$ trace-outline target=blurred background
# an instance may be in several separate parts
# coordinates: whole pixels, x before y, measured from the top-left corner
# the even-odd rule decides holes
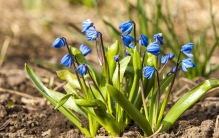
[[[120,31],[117,27],[123,22],[129,20],[135,21],[137,25],[137,38],[142,33],[146,35],[152,40],[155,33],[163,33],[165,45],[162,48],[162,53],[167,53],[171,51],[178,55],[181,46],[189,42],[194,42],[194,61],[197,65],[196,69],[186,74],[188,78],[194,78],[198,76],[203,76],[207,77],[219,67],[218,62],[218,43],[219,39],[218,35],[219,17],[219,0],[213,0],[209,1],[203,0],[121,0],[117,1],[103,0],[18,0],[9,0],[11,1],[0,0],[0,48],[1,52],[0,65],[0,70],[23,69],[25,63],[43,66],[47,68],[56,70],[61,67],[59,63],[62,57],[67,53],[66,49],[58,49],[51,48],[51,44],[57,37],[62,36],[66,37],[70,45],[77,47],[83,42],[90,47],[94,46],[94,42],[87,42],[85,36],[80,33],[82,20],[90,19],[95,23],[96,29],[102,32],[104,40],[105,46],[109,46],[116,40],[120,40]],[[97,61],[95,50],[87,58],[96,65]]]

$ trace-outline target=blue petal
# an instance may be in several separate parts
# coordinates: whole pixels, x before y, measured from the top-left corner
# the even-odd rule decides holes
[[[140,34],[139,43],[139,44],[143,46],[147,46],[148,44],[148,37],[142,34],[141,36]]]
[[[151,78],[153,77],[155,70],[155,68],[151,66],[145,66],[143,69],[144,78],[152,79]]]
[[[71,67],[72,66],[72,62],[70,54],[67,54],[62,58],[60,63],[64,65],[65,66]]]
[[[98,38],[99,32],[97,30],[93,29],[92,30],[91,28],[86,31],[86,36],[88,41],[96,40],[97,36]]]
[[[166,64],[169,59],[169,55],[163,55],[161,58],[161,64]]]
[[[122,37],[123,44],[128,47],[129,47],[130,43],[135,39],[131,36],[130,35],[126,35],[122,34],[121,39]]]
[[[76,71],[80,73],[82,75],[86,75],[87,73],[87,65],[85,64],[80,64],[76,69]]]
[[[66,44],[62,37],[58,37],[52,44],[52,47],[59,48],[64,47]]]
[[[123,23],[119,26],[119,29],[123,30],[122,31],[122,33],[126,34],[130,34],[132,30],[133,24],[133,22],[131,21],[127,21]]]
[[[91,51],[92,50],[83,44],[81,44],[79,49],[82,53],[84,57],[85,56],[88,55]]]
[[[195,67],[195,64],[193,63],[191,58],[187,58],[187,59],[182,60],[182,70],[185,72],[187,72],[187,68],[191,68]]]
[[[157,33],[159,34],[155,34],[153,38],[154,38],[156,42],[159,42],[157,43],[163,45],[164,44],[163,39],[162,33]]]
[[[156,56],[158,56],[160,52],[160,48],[157,42],[154,42],[149,45],[151,46],[148,46],[146,50],[148,50],[146,51]]]
[[[84,27],[82,31],[80,32],[84,33],[91,27],[95,24],[94,23],[90,21],[92,20],[88,19],[82,22],[82,26]]]
[[[169,59],[173,59],[175,57],[174,53],[169,53],[171,54],[167,54],[169,55]]]
[[[181,49],[182,52],[189,57],[193,57],[192,53],[191,55],[192,49],[192,48],[194,45],[194,43],[190,43],[183,45]]]

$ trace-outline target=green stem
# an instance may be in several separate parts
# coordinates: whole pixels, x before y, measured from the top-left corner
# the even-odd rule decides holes
[[[134,43],[136,47],[136,25],[134,21],[132,21],[132,22],[134,26],[133,29],[134,27],[133,31],[134,29]]]

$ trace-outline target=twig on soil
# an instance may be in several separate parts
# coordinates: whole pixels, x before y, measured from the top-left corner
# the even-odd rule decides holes
[[[8,119],[5,123],[0,126],[0,131],[5,129],[8,124],[12,121],[12,119]]]
[[[58,84],[53,90],[55,91],[62,87],[67,83],[65,82]]]
[[[24,97],[32,99],[36,99],[34,100],[39,99],[40,99],[42,98],[35,97],[21,92],[13,90],[8,89],[0,88],[0,92],[4,92],[18,95]]]
[[[218,125],[219,121],[219,115],[217,115],[216,119],[215,128],[219,128],[219,123]]]

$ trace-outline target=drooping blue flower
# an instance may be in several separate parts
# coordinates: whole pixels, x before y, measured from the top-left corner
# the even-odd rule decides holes
[[[166,64],[168,61],[169,60],[173,59],[175,56],[172,52],[171,54],[163,55],[161,58],[161,64]]]
[[[194,45],[194,43],[189,43],[184,45],[183,45],[181,49],[182,52],[186,55],[191,58],[192,57],[194,56],[191,54],[192,50],[192,48]]]
[[[128,47],[129,47],[130,43],[135,39],[131,36],[129,35],[126,35],[122,34],[121,37],[124,45]]]
[[[176,66],[174,66],[170,71],[170,73],[175,73],[176,71]],[[177,68],[177,71],[181,70],[180,69],[179,65]]]
[[[84,44],[81,44],[79,48],[80,52],[81,51],[83,55],[84,56],[88,55],[91,51],[90,47],[89,49],[87,45],[86,47]]]
[[[167,54],[169,55],[169,59],[173,59],[175,56],[175,54],[173,53],[169,53],[171,54]]]
[[[136,46],[132,43],[130,43],[128,47],[134,49],[135,47]]]
[[[82,31],[80,32],[84,33],[91,27],[95,24],[89,19],[86,20],[82,22],[82,26],[84,27]]]
[[[56,48],[60,48],[65,46],[66,44],[66,43],[62,37],[58,37],[52,44],[52,47]]]
[[[140,45],[145,46],[147,47],[148,43],[148,37],[142,34],[141,36],[140,34],[139,43]]]
[[[93,29],[92,30],[91,28],[86,31],[86,36],[88,41],[97,40],[95,39],[99,36],[99,32],[97,30]]]
[[[154,42],[150,44],[146,49],[146,51],[156,56],[158,56],[160,52],[160,48],[157,42]]]
[[[127,21],[125,22],[121,24],[120,23],[119,29],[121,29],[123,34],[127,34],[127,35],[131,33],[133,26],[133,22],[131,21]]]
[[[114,55],[114,60],[115,62],[119,62],[120,58],[120,55],[116,55],[115,57]]]
[[[80,64],[76,69],[76,71],[80,73],[82,75],[86,75],[87,73],[87,71],[88,69],[86,64]]]
[[[166,64],[167,63],[169,59],[169,55],[162,55],[161,60],[161,64]]]
[[[162,33],[158,33],[156,34],[155,34],[153,38],[154,38],[157,43],[158,41],[158,44],[163,45],[164,44],[163,39]]]
[[[143,69],[144,78],[151,79],[153,77],[155,70],[155,68],[151,66],[145,66]]]
[[[72,66],[72,62],[71,55],[69,54],[67,54],[62,58],[60,63],[64,65],[65,66],[71,67]]]
[[[183,59],[182,62],[182,70],[185,72],[189,71],[187,69],[187,68],[191,68],[195,67],[195,65],[192,61],[192,58],[185,58],[187,59]]]

